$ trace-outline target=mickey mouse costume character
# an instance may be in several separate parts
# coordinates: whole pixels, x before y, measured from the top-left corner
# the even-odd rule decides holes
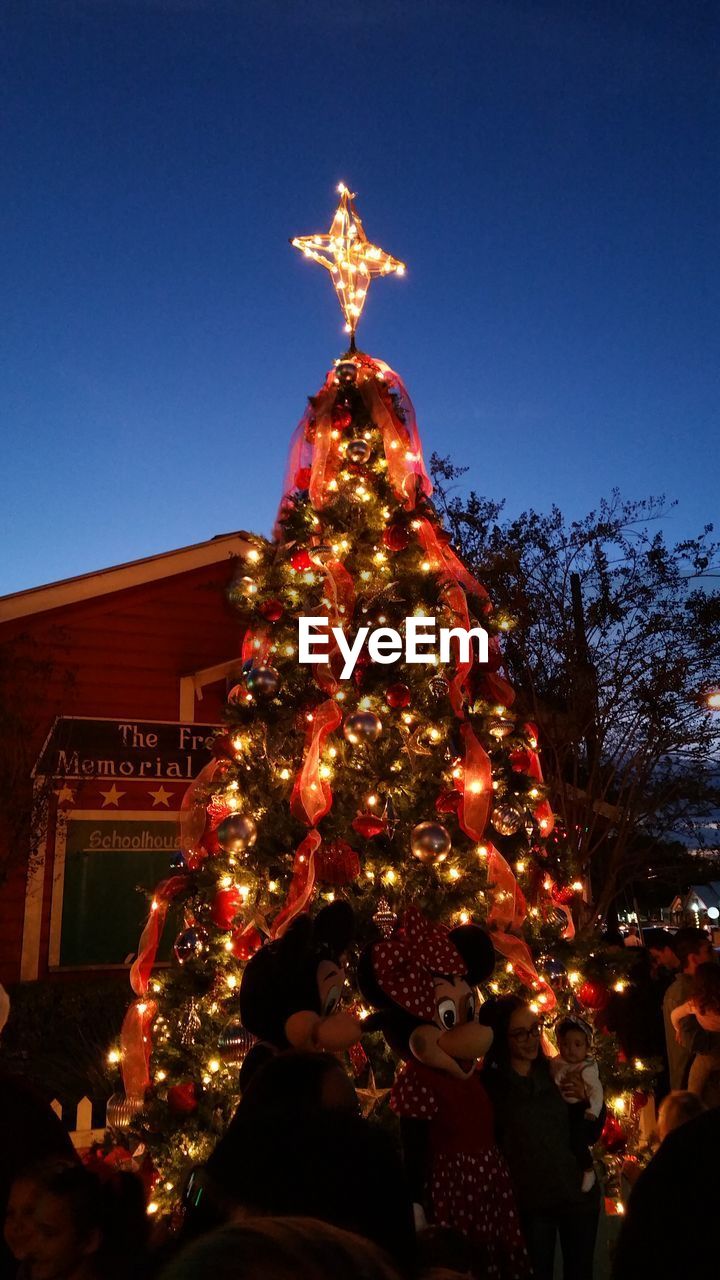
[[[290,1049],[337,1053],[349,1048],[360,1040],[362,1027],[359,1019],[339,1009],[345,978],[343,960],[354,933],[354,914],[348,903],[336,901],[321,909],[314,918],[306,913],[295,917],[281,936],[264,944],[249,961],[243,973],[239,993],[240,1015],[243,1026],[260,1041],[245,1058],[240,1076],[241,1090],[260,1065],[275,1053]]]
[[[407,1170],[420,1224],[424,1213],[430,1222],[459,1229],[478,1250],[488,1277],[519,1280],[532,1274],[521,1234],[509,1175],[503,1158],[494,1142],[492,1106],[476,1071],[477,1059],[487,1053],[493,1033],[475,1020],[475,986],[489,977],[495,965],[492,942],[483,929],[469,924],[449,931],[410,907],[392,937],[368,947],[359,961],[358,980],[363,997],[379,1012],[364,1022],[364,1029],[381,1029],[389,1045],[404,1061],[391,1093],[391,1108],[399,1115]]]

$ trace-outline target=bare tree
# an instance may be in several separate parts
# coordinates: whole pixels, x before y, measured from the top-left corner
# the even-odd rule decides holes
[[[590,930],[628,884],[658,873],[670,875],[689,845],[700,849],[720,811],[720,716],[707,707],[706,694],[720,673],[720,592],[712,587],[720,559],[710,524],[696,537],[669,546],[660,526],[670,507],[664,498],[626,501],[616,492],[583,519],[569,524],[556,506],[546,516],[529,510],[513,520],[502,519],[502,506],[471,492],[467,499],[452,494],[451,485],[463,473],[446,459],[432,458],[436,500],[466,560],[486,584],[500,612],[507,615],[506,669],[523,709],[540,724],[545,768],[565,842],[564,854],[586,886],[585,930]],[[720,853],[717,826],[709,848]]]

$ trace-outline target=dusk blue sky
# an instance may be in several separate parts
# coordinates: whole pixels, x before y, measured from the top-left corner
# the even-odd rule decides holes
[[[14,591],[246,528],[268,533],[280,493],[288,440],[305,404],[344,345],[341,316],[326,273],[288,246],[289,236],[328,229],[340,178],[352,186],[369,238],[408,263],[407,277],[373,284],[359,330],[359,344],[400,371],[415,403],[427,457],[434,449],[469,467],[468,484],[507,503],[508,513],[557,503],[578,517],[618,484],[629,498],[663,492],[680,500],[667,531],[680,537],[715,517],[718,504],[718,244],[720,220],[719,8],[713,0],[141,0],[4,0],[0,22],[0,418],[3,435],[0,592]]]

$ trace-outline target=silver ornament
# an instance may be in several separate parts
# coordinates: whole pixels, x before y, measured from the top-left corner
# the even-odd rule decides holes
[[[248,673],[246,680],[247,688],[254,696],[268,699],[274,697],[279,690],[282,682],[279,672],[271,666],[253,667]]]
[[[249,815],[236,813],[224,819],[220,824],[217,830],[217,838],[224,851],[231,854],[244,853],[255,844],[257,833],[256,823]]]
[[[190,960],[197,959],[207,949],[208,939],[207,931],[201,927],[193,926],[182,931],[177,937],[174,944],[174,953],[177,960],[181,965]]]
[[[376,742],[382,732],[382,722],[375,713],[368,711],[357,711],[347,716],[344,723],[343,732],[346,739],[351,745],[357,745]]]
[[[498,834],[502,836],[509,836],[515,834],[523,826],[524,818],[522,813],[516,804],[510,801],[501,800],[493,807],[491,815],[491,822]]]
[[[449,692],[450,687],[448,681],[442,676],[433,676],[428,683],[429,691],[432,697],[438,700],[446,696]]]
[[[383,936],[388,939],[393,933],[396,926],[398,917],[392,910],[388,901],[384,898],[380,898],[377,904],[376,910],[373,916],[373,921]]]
[[[500,717],[490,717],[486,722],[486,726],[489,733],[497,739],[502,739],[511,735],[514,731],[514,721]]]
[[[357,367],[354,361],[349,360],[339,362],[336,367],[336,375],[341,385],[347,385],[352,384],[356,381],[357,375]]]
[[[129,1129],[134,1117],[142,1111],[144,1106],[144,1099],[138,1095],[127,1095],[119,1092],[112,1095],[108,1100],[106,1110],[106,1121],[108,1128],[118,1131]]]
[[[448,829],[442,824],[432,821],[426,821],[414,826],[411,835],[411,849],[413,856],[423,863],[436,863],[444,861],[447,857],[452,847],[452,840]]]
[[[218,1041],[218,1051],[223,1060],[232,1064],[240,1064],[257,1038],[245,1029],[238,1017],[231,1017],[225,1025]]]
[[[349,441],[345,447],[345,457],[348,462],[355,464],[362,464],[368,461],[371,455],[372,450],[370,442],[362,438],[354,438]]]
[[[181,1010],[178,1025],[180,1043],[182,1047],[189,1048],[194,1044],[197,1033],[201,1028],[202,1021],[197,1009],[196,1001],[192,996],[187,1005]]]

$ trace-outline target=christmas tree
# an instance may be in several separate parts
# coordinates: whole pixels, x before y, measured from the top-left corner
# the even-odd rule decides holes
[[[573,899],[582,889],[565,864],[542,774],[536,728],[525,718],[502,671],[502,636],[512,625],[459,560],[434,508],[412,406],[401,380],[385,363],[356,350],[355,330],[372,276],[402,271],[402,264],[367,241],[350,193],[344,187],[330,233],[292,242],[330,271],[350,332],[350,345],[313,396],[292,441],[287,478],[272,541],[256,537],[230,590],[243,635],[236,682],[228,694],[225,725],[215,739],[212,759],[185,799],[180,850],[169,877],[157,889],[132,975],[134,995],[119,1050],[130,1109],[144,1107],[136,1122],[158,1174],[151,1208],[171,1206],[187,1167],[207,1157],[238,1100],[238,1066],[251,1040],[239,1019],[238,990],[244,966],[266,939],[277,937],[295,915],[342,897],[355,908],[360,943],[388,934],[409,902],[448,925],[473,921],[491,930],[499,962],[491,991],[521,990],[539,1013],[601,1009],[607,997],[607,971],[596,957],[571,962],[557,952],[570,947]],[[630,1064],[618,1071],[613,1038],[606,1037],[605,1069],[614,1072],[617,1106],[628,1109],[637,1070]],[[170,968],[153,968],[157,944],[169,905],[180,920]]]

